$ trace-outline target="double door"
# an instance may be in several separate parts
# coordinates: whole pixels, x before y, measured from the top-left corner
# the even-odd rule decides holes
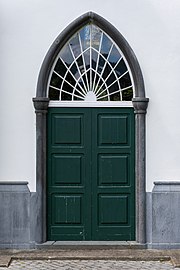
[[[134,112],[133,108],[49,108],[48,115],[48,147],[47,160],[48,164],[47,187],[47,214],[48,240],[121,240],[126,241],[135,239],[135,203],[134,152]]]

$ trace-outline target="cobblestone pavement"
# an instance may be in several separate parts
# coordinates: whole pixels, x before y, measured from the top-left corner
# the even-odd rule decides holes
[[[54,270],[54,269],[73,270],[125,270],[123,269],[130,270],[170,270],[174,269],[174,268],[171,262],[167,261],[129,261],[107,260],[13,260],[8,268],[3,267],[1,268],[0,266],[0,270]]]

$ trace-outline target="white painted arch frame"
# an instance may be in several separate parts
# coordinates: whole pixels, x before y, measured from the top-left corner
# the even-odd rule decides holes
[[[132,101],[136,116],[135,117],[135,176],[136,188],[136,241],[141,244],[146,244],[146,182],[145,167],[146,163],[145,138],[145,115],[149,99],[145,95],[144,83],[142,73],[139,64],[133,51],[127,42],[117,29],[102,17],[92,12],[88,12],[77,19],[68,26],[55,40],[49,50],[43,62],[40,72],[38,80],[36,96],[33,100],[36,114],[36,201],[34,213],[34,222],[32,230],[34,231],[34,241],[41,244],[47,240],[46,229],[46,148],[46,119],[49,103],[49,99],[47,96],[47,85],[52,66],[59,52],[72,35],[77,32],[80,28],[89,23],[92,23],[98,26],[108,34],[117,44],[123,53],[130,68],[132,74],[135,90],[134,97]]]

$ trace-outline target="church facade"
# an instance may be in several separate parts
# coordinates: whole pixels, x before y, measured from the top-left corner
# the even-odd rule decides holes
[[[150,248],[180,248],[180,220],[179,216],[180,196],[180,173],[179,169],[180,151],[180,129],[178,124],[179,102],[180,39],[179,34],[180,22],[179,15],[180,5],[177,0],[172,3],[165,1],[126,1],[109,3],[101,1],[95,2],[82,1],[62,3],[58,1],[32,1],[24,2],[18,0],[11,2],[1,0],[1,73],[0,77],[1,95],[1,119],[0,222],[0,248],[32,248],[49,241],[124,241]],[[73,5],[70,11],[69,5]]]

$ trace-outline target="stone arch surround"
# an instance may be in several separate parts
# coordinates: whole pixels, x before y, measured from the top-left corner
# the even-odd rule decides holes
[[[79,29],[88,23],[92,22],[98,26],[108,34],[116,43],[122,51],[128,63],[131,70],[134,82],[135,91],[135,95],[132,101],[135,114],[135,169],[136,195],[136,241],[142,244],[146,243],[146,177],[145,173],[146,169],[146,154],[145,131],[146,131],[145,120],[146,111],[149,99],[145,95],[145,88],[142,73],[136,57],[133,51],[125,39],[116,28],[103,18],[93,12],[88,12],[75,20],[56,38],[45,57],[39,74],[37,88],[36,96],[33,100],[36,114],[36,192],[34,195],[32,202],[32,208],[34,212],[31,233],[36,243],[41,243],[46,242],[46,163],[46,118],[48,110],[49,99],[47,96],[47,85],[50,71],[56,57],[60,50],[71,36]]]

